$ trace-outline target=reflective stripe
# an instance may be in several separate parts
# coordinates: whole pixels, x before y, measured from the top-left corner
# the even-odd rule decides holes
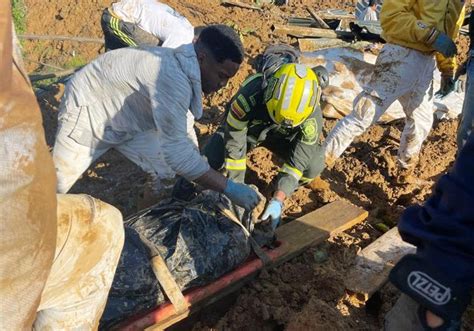
[[[284,98],[282,108],[284,110],[289,109],[291,102],[292,96],[294,91],[296,80],[296,78],[294,77],[289,77],[287,81],[287,86],[286,86]]]
[[[226,158],[225,161],[225,166],[227,170],[231,170],[244,171],[246,170],[246,158],[237,160]]]
[[[297,109],[297,113],[303,113],[305,109],[308,105],[308,101],[310,98],[311,92],[311,88],[312,82],[308,80],[306,80],[304,86],[303,94],[301,98]]]
[[[319,93],[318,83],[317,85],[316,81],[313,81],[313,92],[312,97],[310,102],[310,106],[313,108],[315,107]]]
[[[251,112],[249,111],[251,110],[249,105],[247,101],[243,95],[242,94],[237,97],[238,101],[240,101],[240,103],[241,103],[243,107],[245,112],[247,113]]]
[[[278,82],[278,84],[276,88],[276,94],[274,94],[274,99],[275,99],[279,100],[281,96],[283,87],[283,83],[285,82],[287,74],[283,74],[280,78]]]
[[[235,118],[231,112],[230,111],[227,117],[227,123],[232,127],[237,130],[241,131],[247,127],[248,121],[241,121]]]
[[[299,181],[302,176],[302,172],[296,168],[292,167],[285,163],[281,169],[280,168],[280,172],[288,174],[292,176],[297,180]]]
[[[262,73],[258,73],[258,74],[253,75],[247,78],[242,84],[240,88],[243,88],[244,87],[251,82],[257,78],[262,77],[263,75]]]
[[[300,64],[296,64],[295,67],[295,72],[299,77],[303,79],[307,76],[308,72],[308,70],[306,66]]]
[[[305,185],[306,184],[310,183],[314,178],[301,177],[301,179],[299,180],[301,184]]]
[[[119,21],[117,18],[113,17],[111,17],[110,21],[110,25],[115,35],[125,43],[130,46],[137,46],[137,44],[128,36],[125,33],[120,30],[119,25]]]

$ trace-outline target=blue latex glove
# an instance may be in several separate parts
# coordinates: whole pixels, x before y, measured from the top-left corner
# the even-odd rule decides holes
[[[438,36],[433,43],[432,46],[436,51],[442,54],[446,57],[452,57],[456,55],[457,53],[457,49],[456,45],[453,40],[444,33],[440,31]]]
[[[262,220],[266,220],[270,217],[271,217],[272,223],[272,228],[275,229],[279,225],[281,218],[282,209],[283,203],[280,201],[276,199],[272,199],[267,206],[262,216]]]
[[[223,193],[234,203],[243,208],[249,211],[253,210],[257,205],[259,203],[260,199],[257,193],[250,187],[244,184],[240,183],[236,183],[228,178],[226,187]]]

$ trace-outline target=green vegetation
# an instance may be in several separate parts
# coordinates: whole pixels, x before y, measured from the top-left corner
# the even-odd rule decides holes
[[[26,30],[26,7],[24,1],[25,0],[12,0],[12,14],[13,20],[17,34],[23,34]]]
[[[81,67],[87,64],[88,62],[87,60],[80,56],[73,56],[64,64],[65,68],[70,69],[74,68]]]

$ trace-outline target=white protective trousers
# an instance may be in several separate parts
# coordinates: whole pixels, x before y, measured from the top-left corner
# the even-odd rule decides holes
[[[423,142],[430,132],[433,122],[433,72],[435,68],[435,60],[433,55],[425,54],[416,50],[392,44],[386,44],[382,49],[377,59],[371,79],[354,101],[353,110],[350,114],[338,122],[328,135],[325,142],[326,159],[330,162],[340,157],[345,150],[355,138],[363,133],[382,116],[392,103],[398,100],[402,106],[406,116],[406,123],[401,136],[400,147],[398,153],[398,160],[402,168],[409,168],[416,163]]]
[[[100,318],[104,310],[110,288],[113,280],[124,242],[124,236],[122,216],[119,210],[110,205],[86,195],[63,195],[58,196],[58,207],[57,234],[55,254],[52,267],[44,288],[33,327],[34,330],[97,330]]]
[[[103,142],[95,146],[86,146],[77,142],[70,137],[73,131],[77,130],[90,133],[92,135],[90,123],[88,123],[89,117],[78,116],[81,112],[74,109],[62,109],[59,119],[59,126],[55,144],[53,151],[53,160],[55,165],[57,178],[57,193],[67,193],[73,185],[82,174],[96,160],[107,151],[112,148],[118,151],[130,160],[142,168],[146,172],[150,174],[155,186],[154,190],[160,190],[161,180],[173,178],[175,173],[166,162],[163,157],[159,136],[156,130],[150,130],[138,132],[129,139],[119,144],[110,144]],[[194,120],[193,116],[188,112],[187,123],[189,136],[193,143],[197,146],[197,139],[193,128]]]

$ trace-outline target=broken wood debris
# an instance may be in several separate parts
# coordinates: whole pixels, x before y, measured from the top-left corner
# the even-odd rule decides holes
[[[350,271],[346,277],[345,284],[346,290],[348,294],[359,302],[364,303],[387,282],[389,273],[395,264],[405,255],[415,252],[415,247],[403,241],[398,232],[396,227],[390,230],[376,240],[360,252],[356,258],[355,267]]]
[[[328,38],[298,38],[298,44],[300,51],[305,52],[310,52],[328,48],[339,47],[347,46],[349,44],[345,41],[340,39]]]
[[[312,8],[308,6],[306,9],[314,20],[315,20],[319,28],[328,29],[330,28],[324,20],[320,17],[318,15]]]
[[[331,10],[328,10],[324,11],[318,11],[317,13],[320,18],[329,20],[334,19],[332,20],[337,20],[350,19],[355,20],[355,16],[346,12],[347,11],[336,10],[338,11]]]
[[[349,38],[353,37],[352,32],[340,31],[336,31],[328,29],[314,28],[310,28],[295,26],[288,26],[276,24],[272,26],[272,30],[275,34],[280,35],[288,35],[293,36],[299,38],[309,37],[326,38]]]
[[[242,8],[260,11],[263,9],[260,7],[244,3],[241,2],[237,0],[221,0],[221,4],[223,5],[234,6]]]

